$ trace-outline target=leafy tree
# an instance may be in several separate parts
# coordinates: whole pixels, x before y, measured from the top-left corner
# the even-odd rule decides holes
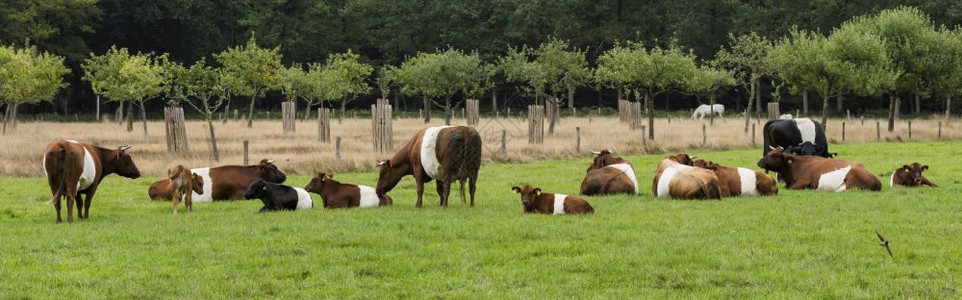
[[[697,96],[703,95],[707,95],[709,99],[709,105],[714,105],[716,92],[720,89],[736,85],[736,81],[730,71],[708,66],[701,66],[688,79],[686,83],[686,89]],[[710,116],[710,124],[713,124],[714,118],[713,112]]]
[[[327,59],[324,69],[322,79],[324,86],[330,89],[331,93],[329,96],[333,99],[340,99],[340,113],[338,117],[340,123],[346,111],[346,103],[355,100],[357,96],[371,92],[371,88],[366,81],[373,71],[373,67],[368,64],[360,62],[360,56],[350,50],[346,52],[333,54]]]
[[[147,136],[146,114],[144,106],[145,101],[164,92],[165,72],[164,66],[167,62],[167,55],[141,54],[130,54],[126,48],[111,47],[104,55],[96,55],[91,52],[91,57],[86,60],[83,66],[85,73],[83,79],[90,82],[95,93],[105,97],[109,100],[120,102],[128,101],[132,104],[128,106],[127,115],[131,117],[133,104],[139,104],[144,133]],[[128,116],[127,131],[133,131],[132,118]]]
[[[765,63],[765,59],[771,46],[771,42],[766,38],[754,32],[739,36],[729,35],[729,47],[720,49],[715,58],[718,63],[724,67],[732,70],[743,91],[747,93],[748,101],[746,108],[746,115],[744,131],[748,131],[749,123],[752,113],[753,102],[757,110],[761,110],[760,95],[758,91],[758,86],[760,78],[768,73]]]
[[[168,85],[175,96],[170,98],[179,103],[185,103],[203,116],[206,122],[209,133],[211,155],[215,161],[219,161],[219,155],[213,123],[214,115],[227,101],[230,97],[228,89],[224,82],[225,74],[216,68],[206,65],[206,60],[202,59],[187,67],[176,63],[168,65],[171,80]]]
[[[16,127],[17,109],[20,104],[34,104],[46,101],[51,101],[58,91],[67,85],[63,81],[63,76],[69,72],[64,65],[64,58],[44,52],[38,51],[36,47],[30,46],[23,48],[8,47],[0,46],[0,103],[4,103],[8,106],[4,122],[4,133],[9,123],[12,129]]]
[[[923,85],[928,95],[945,99],[945,117],[951,116],[951,101],[952,97],[962,94],[962,29],[958,28],[951,30],[944,27],[938,31],[933,43],[934,48],[930,55],[922,58],[925,65],[923,77],[924,78]]]
[[[230,87],[232,94],[251,97],[248,119],[248,128],[252,127],[254,105],[258,96],[264,96],[265,92],[275,89],[279,81],[278,71],[281,67],[281,56],[279,48],[267,49],[258,46],[253,35],[244,46],[233,47],[214,55],[215,59],[222,65],[222,69],[229,78],[225,78]]]
[[[481,60],[477,53],[466,54],[459,50],[449,49],[435,53],[419,53],[405,61],[396,72],[398,82],[402,84],[402,93],[410,95],[420,95],[426,97],[425,111],[430,109],[428,101],[445,109],[446,115],[446,124],[450,124],[450,120],[452,116],[452,99],[458,93],[469,93],[477,89],[481,83],[483,73]],[[443,104],[435,102],[436,97],[444,100]]]

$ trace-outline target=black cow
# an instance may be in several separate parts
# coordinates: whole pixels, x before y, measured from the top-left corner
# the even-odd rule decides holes
[[[819,122],[811,120],[807,118],[799,118],[790,120],[771,120],[765,123],[763,130],[763,137],[764,141],[763,155],[767,155],[773,148],[781,147],[785,149],[785,152],[796,155],[802,155],[819,156],[829,158],[835,155],[828,152],[828,143],[825,135],[824,126]]]
[[[312,208],[312,200],[310,196],[304,189],[268,182],[261,179],[255,179],[249,186],[244,195],[244,199],[261,199],[265,206],[259,212],[265,212],[281,210],[302,210]]]

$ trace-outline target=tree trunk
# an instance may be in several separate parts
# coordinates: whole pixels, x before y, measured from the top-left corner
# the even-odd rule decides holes
[[[248,128],[252,128],[252,122],[254,117],[253,114],[254,107],[256,98],[257,91],[256,89],[251,97],[251,100],[249,106],[249,116],[247,126]]]
[[[896,99],[897,97],[894,93],[889,95],[890,97],[889,109],[888,124],[888,131],[891,132],[894,130],[895,115]]]
[[[431,103],[429,99],[425,96],[423,100],[423,111],[424,123],[430,123],[431,119]]]
[[[902,106],[901,102],[901,98],[899,95],[897,98],[896,96],[896,101],[894,115],[896,121],[900,119],[901,113],[901,106]]]
[[[650,91],[646,90],[645,93],[645,102],[646,112],[648,119],[648,128],[649,140],[654,140],[654,133],[653,126],[654,122],[653,111],[653,101],[650,96]]]
[[[822,105],[821,118],[821,122],[823,126],[827,126],[827,116],[829,107],[829,103],[831,99],[831,95],[821,95],[823,101]]]
[[[836,108],[836,112],[843,112],[843,96],[840,92],[837,96]]]
[[[620,88],[618,88],[617,91],[617,99],[615,100],[622,100],[623,96],[623,90]]]
[[[945,118],[950,118],[951,116],[951,102],[952,98],[953,97],[949,96],[947,98],[946,96],[945,109]]]
[[[13,106],[11,110],[11,120],[12,128],[15,130],[17,128],[18,122],[18,113],[19,103],[15,103],[11,106]]]
[[[446,99],[445,104],[445,125],[451,125],[452,112],[451,109],[450,103],[450,99]]]
[[[552,105],[546,105],[546,108],[551,110],[551,117],[549,120],[549,128],[548,135],[553,134],[554,129],[557,118],[557,115],[559,112],[558,106],[561,105],[561,101],[557,97],[553,97],[545,100]]]
[[[210,140],[211,152],[213,158],[215,162],[219,162],[219,152],[217,148],[217,145],[215,133],[211,119],[213,115],[208,114],[206,118],[210,136]]]
[[[753,80],[750,85],[750,91],[747,106],[746,104],[745,121],[744,132],[748,133],[749,127],[750,119],[752,115],[752,109],[754,104],[755,86],[755,81]]]
[[[117,112],[116,121],[117,119],[118,124],[122,125],[125,120],[124,119],[125,115],[124,114],[124,103],[123,101],[119,101],[119,106]]]
[[[574,93],[575,91],[573,87],[569,87],[567,97],[568,95],[568,109],[573,109],[574,107]]]
[[[228,100],[223,111],[222,112],[222,120],[221,120],[223,124],[226,124],[228,119],[230,119],[230,112],[231,114],[230,106],[231,102],[228,97]]]
[[[760,79],[757,79],[754,83],[754,91],[753,96],[756,98],[754,99],[755,105],[755,111],[756,113],[760,113],[762,109],[761,98],[760,83]]]
[[[146,137],[148,136],[147,129],[147,125],[145,108],[144,101],[140,101],[139,104],[141,115],[144,136]]]
[[[126,118],[127,124],[127,131],[132,133],[133,129],[133,119],[132,114],[133,116],[133,108],[134,106],[132,102],[127,106]]]
[[[809,107],[809,102],[808,91],[806,90],[805,90],[802,92],[803,104],[802,114],[807,116],[808,115]],[[801,116],[797,116],[795,117],[799,117]]]
[[[310,117],[311,113],[311,109],[312,103],[311,101],[307,101],[305,112],[303,119],[303,121],[308,121]]]
[[[713,125],[714,123],[714,109],[715,99],[715,95],[713,92],[709,94],[710,112],[710,125]]]
[[[492,111],[492,112],[496,112],[498,111],[497,98],[497,89],[492,89],[491,91]]]
[[[347,99],[345,98],[344,100],[343,98],[340,104],[340,112],[338,116],[338,123],[341,124],[342,124],[344,115],[345,115],[346,111],[346,105]]]
[[[920,96],[919,94],[915,94],[915,114],[917,115],[921,113],[921,107]]]

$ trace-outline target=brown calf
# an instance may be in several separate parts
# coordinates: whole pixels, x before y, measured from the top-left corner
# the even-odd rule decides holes
[[[778,192],[777,182],[771,177],[762,172],[745,168],[728,167],[709,161],[699,159],[693,161],[693,165],[696,167],[712,170],[718,178],[722,197],[727,197],[743,195],[754,196],[761,196],[776,195]]]
[[[388,195],[377,195],[374,188],[352,184],[343,184],[333,179],[333,174],[318,173],[304,189],[309,192],[317,193],[321,196],[324,207],[331,209],[336,208],[359,207],[373,207],[389,205],[393,205],[393,201]]]
[[[73,222],[73,206],[76,201],[78,217],[85,219],[89,218],[89,210],[92,199],[102,179],[109,174],[115,173],[123,177],[134,179],[139,177],[140,173],[130,156],[125,152],[130,146],[122,146],[115,150],[69,140],[62,140],[48,144],[42,163],[53,197],[51,201],[57,212],[57,222],[61,223],[61,198],[66,197],[67,207],[67,222]],[[87,195],[85,200],[80,194]]]
[[[560,215],[563,214],[584,214],[593,213],[593,209],[588,202],[580,198],[561,194],[543,193],[540,188],[532,188],[529,184],[522,187],[512,187],[512,192],[521,195],[521,199],[523,207],[525,213],[536,213]]]
[[[862,164],[816,156],[801,156],[785,153],[783,148],[779,147],[773,149],[758,162],[758,166],[767,170],[778,172],[780,176],[785,182],[788,189],[815,189],[833,191],[837,192],[852,188],[880,191],[882,185],[878,178],[866,169]]]
[[[917,162],[915,162],[910,165],[904,165],[900,168],[894,171],[890,180],[890,186],[899,185],[914,187],[925,185],[933,187],[938,187],[938,185],[924,177],[922,172],[927,170],[930,166],[926,165],[922,165]]]
[[[190,169],[182,165],[178,165],[168,170],[168,178],[171,182],[172,186],[173,214],[177,215],[177,207],[180,200],[183,199],[185,203],[185,209],[188,214],[192,211],[193,193],[203,194],[203,180],[195,174],[191,173]]]
[[[283,183],[286,179],[286,175],[275,166],[272,160],[263,159],[256,165],[241,166],[237,165],[228,165],[210,168],[195,168],[190,170],[210,185],[205,187],[209,193],[198,194],[194,195],[192,200],[196,202],[206,202],[224,200],[244,200],[244,194],[251,183],[256,179],[261,179],[268,182],[277,183]],[[148,192],[149,197],[154,200],[163,199],[172,200],[173,189],[169,178],[164,177],[150,185]]]
[[[665,197],[679,199],[716,199],[721,200],[721,193],[718,178],[711,170],[693,167],[691,157],[686,154],[676,154],[678,155],[668,156],[660,162],[655,171],[655,175],[653,179],[652,190],[653,194],[658,197]]]

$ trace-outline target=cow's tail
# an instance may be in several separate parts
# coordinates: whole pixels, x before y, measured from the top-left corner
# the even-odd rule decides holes
[[[56,161],[58,172],[58,186],[51,199],[48,203],[52,205],[56,203],[59,199],[65,195],[66,191],[67,184],[66,179],[66,175],[69,171],[69,164],[65,162],[67,162],[67,154],[66,146],[62,143],[57,144],[59,148],[56,152]]]
[[[763,156],[768,154],[770,150],[771,143],[769,134],[770,134],[771,129],[769,128],[773,125],[774,121],[775,120],[769,120],[764,124],[762,129],[763,141]]]

